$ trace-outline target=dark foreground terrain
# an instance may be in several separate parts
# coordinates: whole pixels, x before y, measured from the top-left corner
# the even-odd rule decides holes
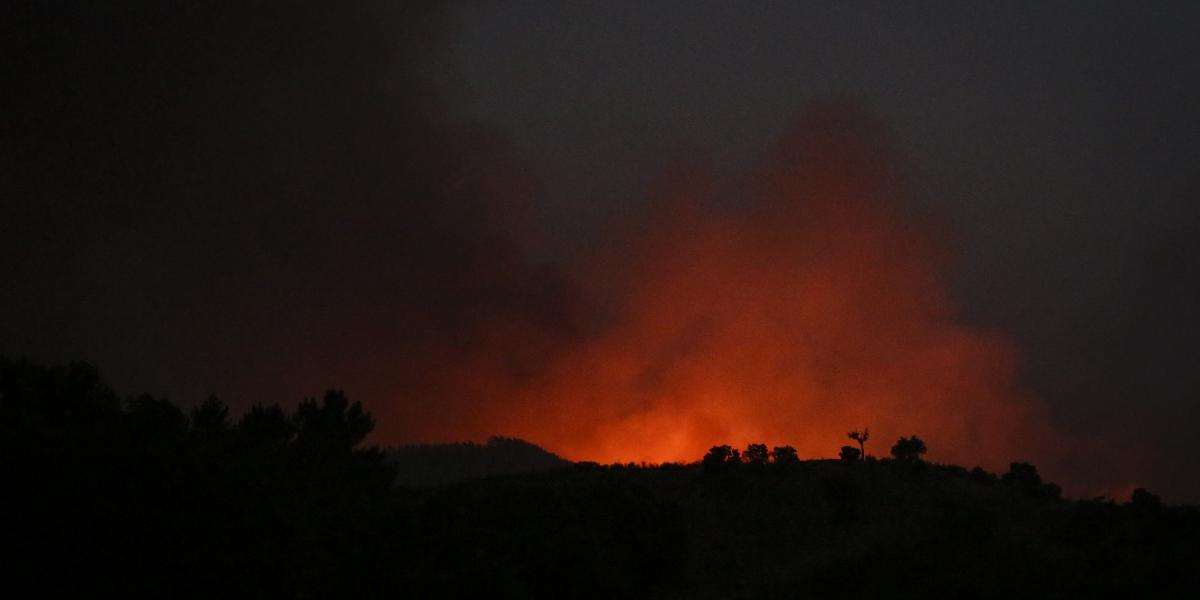
[[[654,466],[546,465],[547,456],[511,441],[496,444],[545,470],[422,487],[396,484],[397,471],[424,472],[403,461],[442,461],[445,469],[474,474],[489,446],[456,446],[440,457],[435,446],[393,455],[361,445],[373,425],[370,415],[337,391],[290,410],[260,405],[234,420],[215,398],[187,413],[162,398],[116,396],[86,364],[52,369],[0,358],[0,417],[7,585],[31,584],[38,595],[66,592],[162,597],[435,598],[1031,598],[1144,597],[1193,591],[1200,582],[1200,513],[1193,507],[1169,506],[1142,490],[1127,502],[1066,500],[1029,465],[1017,464],[1004,476],[913,460],[792,461],[748,451],[749,459],[720,456],[697,464]],[[473,464],[453,466],[455,452]]]

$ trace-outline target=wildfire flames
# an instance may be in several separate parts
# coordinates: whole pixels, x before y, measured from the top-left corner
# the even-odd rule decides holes
[[[995,467],[1021,457],[1035,457],[1049,438],[1043,407],[1016,385],[1017,351],[1004,335],[958,323],[943,279],[945,248],[936,228],[905,207],[893,163],[873,123],[848,109],[832,106],[809,112],[762,166],[747,176],[748,201],[723,202],[697,181],[704,179],[692,171],[667,180],[654,206],[571,269],[570,335],[530,318],[489,318],[474,330],[476,344],[469,350],[440,350],[415,371],[433,386],[419,390],[440,400],[404,417],[416,436],[458,438],[496,433],[529,439],[572,459],[605,461],[691,461],[717,443],[794,445],[802,456],[834,456],[849,430],[869,426],[874,434],[867,452],[882,455],[898,436],[916,433],[928,442],[934,459]]]

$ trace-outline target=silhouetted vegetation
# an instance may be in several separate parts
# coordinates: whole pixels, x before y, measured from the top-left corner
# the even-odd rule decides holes
[[[865,428],[861,431],[854,431],[848,432],[847,436],[852,440],[856,441],[859,445],[859,452],[861,457],[865,458],[867,455],[865,451],[865,444],[868,440],[870,435],[868,428]]]
[[[910,463],[921,460],[921,458],[927,451],[926,444],[915,435],[907,438],[901,437],[893,446],[890,451],[892,456],[898,461]]]
[[[1024,462],[1015,462],[1010,464],[1010,470],[999,479],[1004,485],[1014,488],[1024,494],[1034,498],[1053,500],[1058,500],[1061,496],[1061,488],[1056,484],[1043,482],[1035,466]]]
[[[702,460],[703,467],[708,471],[713,471],[722,470],[733,465],[737,465],[741,463],[741,459],[739,451],[727,445],[713,446]]]
[[[771,452],[771,458],[772,462],[778,465],[791,465],[800,463],[799,458],[795,448],[788,446],[775,446]]]
[[[745,463],[753,465],[767,465],[769,458],[769,452],[765,444],[749,444],[744,455]]]
[[[335,390],[296,405],[256,404],[239,417],[215,397],[185,411],[161,397],[118,397],[86,364],[47,368],[0,357],[0,440],[8,508],[3,514],[11,587],[30,583],[40,595],[175,597],[660,598],[1031,598],[1140,597],[1197,586],[1200,578],[1200,513],[1192,506],[1173,506],[1140,487],[1123,504],[1104,498],[1069,501],[1029,463],[1013,463],[1004,475],[921,461],[926,448],[915,435],[901,440],[891,459],[864,459],[860,448],[845,445],[841,460],[799,460],[793,447],[715,445],[697,465],[570,465],[526,442],[495,437],[485,445],[410,446],[387,453],[364,444],[374,422],[364,407]],[[396,485],[397,465],[425,483],[433,486]],[[514,465],[527,472],[503,476]],[[427,460],[428,471],[410,470]]]
[[[3,444],[5,489],[12,491],[6,542],[30,565],[62,574],[39,581],[39,590],[160,596],[242,594],[281,596],[340,595],[366,589],[384,566],[362,558],[375,546],[390,542],[374,531],[381,510],[392,502],[393,471],[379,449],[361,446],[374,423],[359,403],[351,403],[341,391],[330,391],[320,400],[304,399],[292,414],[277,405],[255,406],[235,423],[222,401],[211,397],[187,413],[166,399],[145,395],[122,399],[102,383],[94,367],[81,363],[51,368],[0,358],[0,438]]]

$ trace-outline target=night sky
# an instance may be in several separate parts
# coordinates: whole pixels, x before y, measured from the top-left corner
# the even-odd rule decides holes
[[[190,405],[215,392],[238,409],[343,388],[376,414],[381,444],[518,435],[577,460],[694,460],[713,443],[793,443],[805,456],[834,456],[847,430],[869,425],[883,440],[917,432],[930,441],[930,459],[999,467],[1009,459],[1034,461],[1071,493],[1123,495],[1142,485],[1175,500],[1200,501],[1200,481],[1191,465],[1199,429],[1200,295],[1200,9],[1193,3],[934,3],[524,2],[520,3],[254,2],[233,3],[19,2],[0,26],[5,90],[0,99],[0,352],[46,361],[89,360],[120,390],[154,392]]]

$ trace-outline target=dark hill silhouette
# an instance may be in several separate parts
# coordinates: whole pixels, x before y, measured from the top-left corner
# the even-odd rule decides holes
[[[343,598],[405,597],[422,598],[1154,598],[1200,587],[1200,510],[1171,504],[1141,488],[1128,501],[1067,499],[1029,463],[1013,462],[1005,475],[926,462],[912,435],[896,459],[854,456],[854,460],[798,460],[793,449],[754,444],[743,451],[720,444],[694,464],[652,466],[579,464],[551,469],[562,461],[524,441],[495,439],[484,445],[417,446],[388,455],[363,443],[375,422],[363,406],[335,389],[295,406],[261,405],[235,416],[215,397],[186,412],[164,398],[116,395],[85,363],[48,368],[0,357],[0,476],[7,506],[0,516],[8,589],[28,589],[40,596]],[[517,467],[541,470],[426,487],[396,486],[397,464],[429,461],[426,478],[492,474]]]
[[[465,441],[460,443],[407,445],[391,449],[388,453],[389,460],[396,467],[398,484],[412,486],[430,486],[495,476],[535,472],[568,466],[572,463],[531,443],[519,439],[493,436],[484,445]]]

